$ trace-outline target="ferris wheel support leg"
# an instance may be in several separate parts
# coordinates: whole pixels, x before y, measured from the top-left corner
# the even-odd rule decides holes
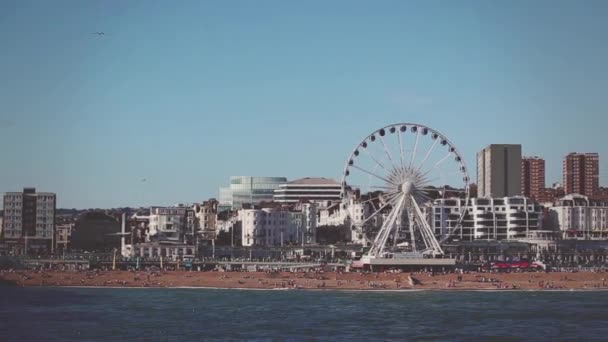
[[[392,216],[390,220],[390,225],[389,223],[388,229],[386,229],[381,239],[379,247],[379,252],[381,255],[384,251],[388,238],[392,232],[396,227],[396,222],[397,220],[401,215],[404,199],[404,197],[402,197],[395,209],[391,212]]]
[[[386,220],[383,224],[374,241],[368,255],[373,256],[379,256],[383,252],[385,243],[388,236],[394,227],[395,226],[395,222],[403,202],[403,197],[401,197],[397,204],[394,208],[390,213]]]
[[[443,255],[444,253],[439,243],[435,237],[430,226],[424,217],[420,208],[414,199],[413,202],[415,210],[415,214],[420,222],[421,232],[426,235],[430,243],[430,246],[436,254]]]
[[[415,222],[414,221],[414,217],[412,212],[409,216],[408,214],[409,225],[410,241],[411,239],[412,250],[415,251],[416,249],[416,243],[414,226]]]

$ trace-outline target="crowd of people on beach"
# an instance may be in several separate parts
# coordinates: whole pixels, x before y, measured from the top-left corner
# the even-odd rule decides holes
[[[180,270],[169,270],[151,266],[139,270],[133,268],[127,271],[114,271],[106,269],[74,270],[57,269],[17,270],[0,270],[0,278],[4,281],[9,278],[17,286],[96,286],[119,287],[172,287],[176,286],[260,288],[277,289],[364,289],[374,290],[420,288],[425,289],[548,289],[608,289],[608,282],[600,274],[606,270],[597,270],[593,272],[566,272],[552,276],[553,272],[519,272],[513,273],[491,272],[477,272],[460,269],[443,271],[421,270],[414,272],[405,272],[401,270],[389,269],[379,272],[360,271],[354,272],[326,270],[320,267],[287,271],[269,268],[259,271],[242,269],[234,270],[219,268],[210,271]]]

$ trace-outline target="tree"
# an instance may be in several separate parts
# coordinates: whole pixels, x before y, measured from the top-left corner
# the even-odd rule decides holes
[[[348,237],[347,239],[346,233],[349,229],[344,225],[340,225],[338,226],[320,226],[316,228],[317,242],[321,244],[334,244],[340,242],[348,242]]]
[[[120,246],[120,236],[116,235],[121,229],[120,223],[114,218],[102,212],[95,211],[84,214],[76,223],[72,231],[70,245],[72,249],[88,251],[109,251]]]

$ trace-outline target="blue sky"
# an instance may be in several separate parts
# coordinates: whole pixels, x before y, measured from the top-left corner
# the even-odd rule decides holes
[[[561,181],[561,160],[568,151],[600,152],[601,184],[608,185],[608,151],[606,147],[608,71],[608,1],[208,1],[25,1],[0,0],[0,192],[20,190],[24,185],[58,193],[59,207],[108,207],[192,202],[214,196],[230,175],[322,176],[340,178],[344,162],[352,148],[371,131],[394,122],[421,122],[444,133],[460,148],[470,169],[475,169],[475,153],[489,143],[522,143],[524,155],[540,155],[547,160],[547,182]],[[96,31],[107,33],[101,37],[89,34]]]

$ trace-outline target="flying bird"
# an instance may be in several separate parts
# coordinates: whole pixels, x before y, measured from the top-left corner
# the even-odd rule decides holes
[[[92,32],[94,33],[90,33],[92,34],[100,36],[105,35],[105,33],[103,32]]]

